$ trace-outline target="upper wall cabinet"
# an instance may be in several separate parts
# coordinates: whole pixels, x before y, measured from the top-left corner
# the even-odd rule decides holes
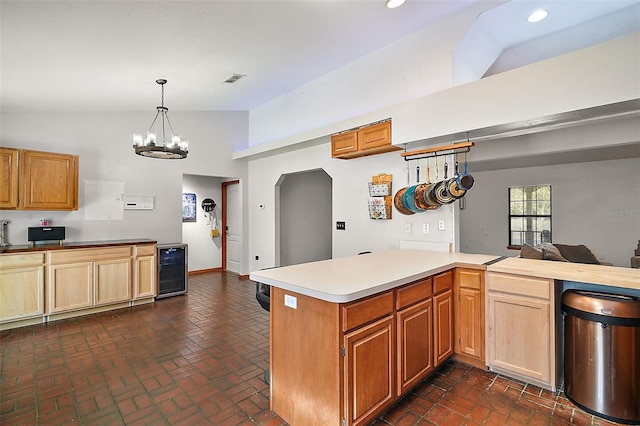
[[[78,180],[79,160],[78,156],[65,154],[7,148],[0,148],[0,156],[2,163],[2,184],[0,190],[0,208],[5,209],[32,210],[78,210]]]
[[[335,158],[347,159],[399,150],[402,148],[391,145],[391,120],[381,122],[356,129],[336,134],[331,136],[332,148],[332,157]]]
[[[19,187],[18,182],[18,150],[7,148],[0,148],[0,156],[2,173],[0,175],[1,180],[0,193],[0,208],[5,209],[16,209],[18,206],[18,191]]]

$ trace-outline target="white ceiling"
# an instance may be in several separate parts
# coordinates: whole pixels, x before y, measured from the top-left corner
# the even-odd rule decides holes
[[[145,111],[159,104],[160,91],[154,80],[166,77],[166,105],[172,110],[249,110],[316,78],[473,4],[480,0],[408,0],[404,6],[393,10],[385,9],[383,0],[178,0],[170,1],[116,0],[26,1],[0,0],[0,106],[3,112],[62,111]],[[610,26],[602,17],[633,5],[639,5],[640,1],[592,0],[511,0],[513,1],[482,1],[493,8],[474,27],[500,51],[525,41],[597,19],[597,27],[593,28],[602,38],[620,25],[613,22]],[[539,5],[551,10],[548,22],[534,30],[520,15]],[[235,84],[223,83],[233,72],[247,75]],[[554,40],[554,56],[560,50]]]

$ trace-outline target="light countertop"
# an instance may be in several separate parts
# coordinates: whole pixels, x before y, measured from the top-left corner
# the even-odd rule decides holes
[[[529,276],[536,277],[603,285],[640,290],[640,269],[610,266],[540,260],[510,257],[488,266],[486,271],[493,272],[498,272]]]
[[[460,266],[486,269],[484,264],[499,258],[499,256],[400,249],[392,249],[363,255],[358,255],[258,271],[249,274],[252,280],[323,300],[338,303],[349,302],[390,289]]]

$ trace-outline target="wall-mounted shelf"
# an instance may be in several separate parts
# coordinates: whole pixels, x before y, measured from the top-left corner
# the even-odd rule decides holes
[[[467,142],[454,143],[447,145],[427,148],[408,152],[404,152],[400,154],[406,161],[443,156],[447,155],[465,153],[469,152],[471,147],[475,145],[472,141],[465,141]]]

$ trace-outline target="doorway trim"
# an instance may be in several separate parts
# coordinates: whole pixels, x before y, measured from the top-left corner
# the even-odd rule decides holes
[[[241,182],[238,180],[234,180],[230,181],[222,182],[222,222],[221,226],[222,240],[222,270],[225,271],[227,270],[227,190],[228,186],[233,185],[239,184]]]

